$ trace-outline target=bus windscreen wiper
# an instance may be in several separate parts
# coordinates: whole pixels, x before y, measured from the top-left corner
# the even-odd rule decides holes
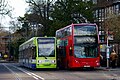
[[[46,59],[47,59],[47,56],[43,55],[40,56],[43,57]]]

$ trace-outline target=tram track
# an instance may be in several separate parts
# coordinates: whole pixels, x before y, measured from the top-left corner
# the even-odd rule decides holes
[[[8,65],[2,64],[5,68],[6,68],[12,73],[15,78],[15,80],[22,80],[19,75],[7,66]]]
[[[119,69],[105,70],[83,70],[85,69],[81,70],[82,69],[78,70],[55,70],[57,71],[51,70],[32,70],[21,67],[19,67],[17,63],[3,63],[2,65],[0,64],[1,69],[0,72],[1,70],[0,74],[1,72],[0,76],[0,80],[120,80],[120,71]]]
[[[15,80],[23,80],[20,75],[16,72],[14,72],[16,71],[12,69],[12,66],[15,70],[16,69],[20,71],[25,74],[26,74],[31,77],[35,79],[33,80],[45,80],[45,79],[31,72],[21,68],[17,67],[13,65],[11,66],[5,64],[1,64],[6,68],[12,73],[15,78]]]
[[[15,68],[25,73],[30,76],[31,76],[36,80],[43,80],[45,79],[37,75],[36,74],[26,70],[15,66],[12,66]]]

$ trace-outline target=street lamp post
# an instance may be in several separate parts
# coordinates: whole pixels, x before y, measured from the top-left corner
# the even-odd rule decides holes
[[[41,24],[37,24],[36,27],[36,36],[38,36],[38,29],[40,29],[44,26]]]
[[[107,48],[106,52],[107,62],[107,68],[109,68],[109,48],[108,35],[108,29],[107,32]]]
[[[41,24],[33,24],[32,27],[32,31],[34,35],[32,36],[38,36],[38,29],[40,29],[44,26]]]

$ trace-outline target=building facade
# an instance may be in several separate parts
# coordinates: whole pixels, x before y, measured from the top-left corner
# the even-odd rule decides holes
[[[8,42],[9,38],[5,35],[8,35],[8,32],[1,31],[0,34],[0,59],[2,59],[6,58],[7,59],[9,55],[8,44]]]
[[[106,65],[106,61],[107,57],[106,54],[107,56],[106,50],[107,52],[106,48],[107,50],[107,40],[108,36],[107,36],[109,32],[108,31],[105,21],[105,20],[109,18],[109,14],[108,16],[109,13],[117,15],[120,15],[120,0],[97,0],[96,2],[97,6],[95,8],[95,14],[94,12],[95,21],[93,22],[97,23],[99,32],[100,42],[101,43],[100,46],[100,50],[101,54],[104,58],[103,65],[107,66]],[[119,56],[119,44],[118,43],[114,43],[114,41],[113,36],[111,40],[108,40],[109,51],[110,53],[113,47]],[[118,65],[120,65],[119,63]]]

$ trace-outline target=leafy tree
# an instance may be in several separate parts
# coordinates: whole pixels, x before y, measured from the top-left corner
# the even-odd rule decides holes
[[[44,27],[43,26],[44,30],[43,36],[47,35],[48,30],[50,26],[49,24],[51,21],[49,19],[50,8],[52,4],[52,2],[55,0],[41,0],[43,1],[39,0],[26,0],[27,4],[28,2],[30,6],[30,8],[28,12],[29,13],[31,14],[28,14],[27,19],[30,23],[42,24]],[[41,32],[40,30],[39,32]]]
[[[70,24],[73,23],[82,23],[86,21],[87,20],[91,22],[93,22],[93,11],[92,9],[94,5],[93,4],[91,1],[87,1],[75,0],[57,0],[54,5],[53,7],[53,11],[52,11],[50,16],[53,22],[52,26],[53,26],[55,27],[51,27],[49,32],[55,31],[60,28]]]
[[[25,17],[19,17],[18,20],[18,22],[14,21],[10,21],[11,27],[12,30],[16,30],[15,31],[12,35],[11,33],[12,38],[9,44],[7,45],[10,53],[10,55],[14,57],[14,59],[18,59],[19,47],[20,43],[21,44],[28,39],[29,35],[28,31],[29,33],[29,24],[28,26],[29,23],[23,18]],[[20,22],[22,23],[19,23]]]
[[[17,33],[18,33],[27,40],[30,36],[29,36],[31,28],[29,24],[29,21],[25,18],[27,17],[19,17],[18,20],[19,21],[21,22],[21,26],[23,26],[17,29]]]
[[[19,50],[19,45],[23,43],[25,40],[25,38],[20,38],[20,39],[13,41],[7,45],[8,48],[11,56],[13,56],[14,60],[18,60]]]
[[[93,4],[91,1],[71,0],[44,0],[45,1],[37,0],[26,0],[27,4],[28,2],[30,6],[30,8],[26,16],[24,17],[29,21],[30,25],[32,23],[42,24],[44,26],[42,30],[38,31],[41,32],[43,32],[43,36],[47,35],[48,36],[55,36],[55,31],[60,28],[64,26],[68,25],[72,23],[78,23],[85,22],[86,19],[91,22],[93,22],[93,16],[92,9],[94,5]]]

